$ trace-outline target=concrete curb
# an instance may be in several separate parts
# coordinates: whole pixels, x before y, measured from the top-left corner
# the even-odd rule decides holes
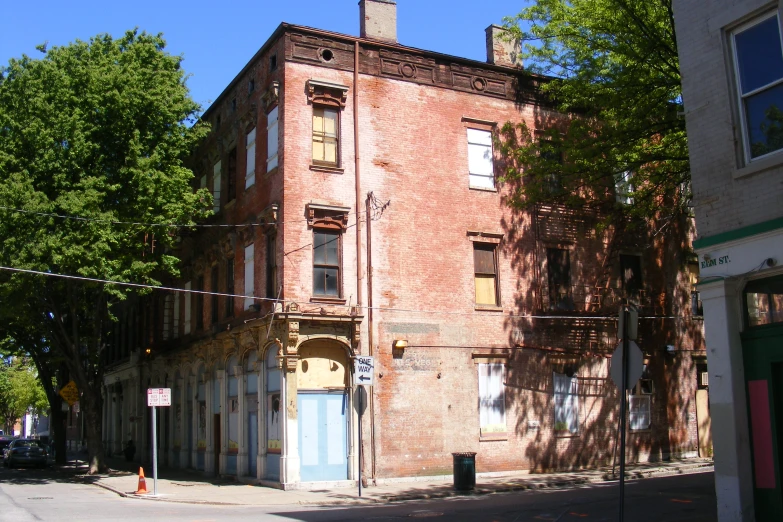
[[[456,497],[477,496],[523,491],[574,487],[589,484],[611,482],[619,479],[610,473],[598,473],[592,477],[561,478],[552,480],[528,481],[515,484],[510,483],[485,485],[469,491],[458,491],[450,489],[438,491],[380,495],[376,497],[357,498],[334,500],[291,501],[288,505],[325,506],[356,505],[369,505]],[[640,470],[632,470],[626,473],[626,480],[638,480],[713,471],[713,464],[707,463],[682,464],[676,468],[663,467]],[[153,501],[187,504],[225,506],[247,506],[252,504],[206,500],[184,499],[146,495],[124,492],[98,480],[93,481],[83,480],[87,484],[95,485],[125,498]]]

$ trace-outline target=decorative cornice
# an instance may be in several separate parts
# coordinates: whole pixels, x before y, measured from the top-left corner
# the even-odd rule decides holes
[[[279,82],[273,81],[270,86],[265,93],[261,96],[261,100],[264,106],[265,113],[270,111],[278,102],[279,98]]]
[[[314,228],[322,228],[336,230],[343,232],[347,229],[348,221],[348,214],[351,208],[337,206],[309,203],[306,207],[306,213],[309,227]]]
[[[308,100],[311,104],[323,105],[337,107],[341,109],[345,107],[347,99],[347,94],[349,87],[339,84],[318,80],[311,79],[307,81],[306,89]]]

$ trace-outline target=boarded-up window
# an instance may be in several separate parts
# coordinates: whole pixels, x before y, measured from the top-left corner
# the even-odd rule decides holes
[[[211,272],[210,284],[212,293],[210,297],[211,311],[211,324],[217,324],[219,316],[218,309],[218,298],[219,286],[218,279],[219,275],[217,266],[213,266]]]
[[[338,114],[336,110],[315,107],[313,110],[313,142],[312,159],[314,164],[323,164],[336,166],[338,163]]]
[[[272,234],[267,235],[266,248],[266,297],[271,298],[276,298],[276,237]]]
[[[621,274],[621,278],[622,286],[626,296],[633,296],[638,295],[642,288],[641,257],[636,255],[628,255],[620,254]]]
[[[493,149],[492,151],[492,133],[489,131],[467,128],[468,150],[469,176],[469,187],[493,189],[495,187],[494,182]]]
[[[220,211],[221,205],[221,185],[222,181],[221,176],[221,170],[222,168],[221,161],[218,161],[213,168],[213,211],[216,213]]]
[[[578,433],[579,429],[578,406],[578,381],[575,375],[570,377],[564,374],[557,373],[553,373],[553,381],[555,409],[555,431],[567,431],[571,433]]]
[[[273,108],[267,116],[267,172],[269,172],[278,166],[278,107]]]
[[[256,146],[256,130],[254,127],[246,136],[246,161],[245,184],[245,188],[252,186],[255,182],[255,168]]]
[[[227,201],[233,201],[236,197],[236,186],[237,164],[237,152],[235,147],[229,151],[228,159],[227,180]]]
[[[226,286],[225,293],[229,295],[225,299],[225,317],[232,317],[234,313],[234,298],[230,297],[235,293],[234,276],[234,258],[232,257],[226,261]]]
[[[482,363],[478,365],[479,377],[479,402],[481,434],[506,432],[504,385],[503,379],[504,367],[503,363]]]
[[[184,335],[187,335],[191,333],[191,323],[192,319],[191,314],[192,293],[190,292],[191,288],[191,282],[189,281],[185,283],[184,289],[187,291],[183,294],[184,302]]]
[[[195,294],[196,304],[196,330],[202,330],[204,325],[204,276],[202,275],[197,278],[196,286],[195,290],[199,291]]]
[[[495,256],[496,249],[494,244],[488,244],[474,243],[475,296],[475,303],[483,305],[498,305],[497,279],[497,272]]]
[[[340,233],[329,231],[314,230],[313,269],[313,295],[323,296],[339,297],[340,281],[339,244]]]
[[[180,334],[179,325],[180,327],[180,304],[181,300],[185,294],[182,293],[178,293],[174,295],[173,324],[173,329],[172,338],[178,338]]]
[[[553,248],[547,248],[547,263],[549,292],[550,308],[556,310],[574,310],[574,305],[571,292],[570,269],[570,258],[568,250]]]

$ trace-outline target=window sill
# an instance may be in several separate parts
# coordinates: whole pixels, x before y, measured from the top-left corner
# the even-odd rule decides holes
[[[478,304],[474,306],[474,310],[476,311],[495,312],[503,312],[503,307],[490,305],[478,305]]]
[[[334,297],[322,296],[313,296],[309,299],[311,303],[336,304],[342,304],[342,305],[346,304],[346,299]]]
[[[236,198],[233,199],[229,201],[224,205],[224,209],[227,210],[228,210],[234,207],[236,203]]]
[[[579,438],[580,434],[578,433],[573,433],[566,431],[556,431],[555,434],[556,438],[562,439],[569,438]]]
[[[767,157],[754,161],[743,167],[733,169],[733,179],[738,179],[747,177],[767,170],[776,167],[783,166],[783,151],[778,151]]]
[[[265,172],[264,176],[266,177],[270,177],[278,172],[279,168],[279,166],[277,166],[272,169]]]
[[[485,192],[496,193],[498,192],[497,188],[487,188],[483,187],[469,186],[469,190],[476,191]]]
[[[640,429],[630,429],[629,427],[629,433],[638,434],[647,434],[652,433],[652,430],[649,426],[648,428]]]
[[[308,167],[312,171],[324,172],[329,173],[339,174],[343,174],[345,169],[340,167],[312,164]]]
[[[489,433],[484,435],[480,435],[479,442],[501,441],[508,441],[509,437],[508,438],[508,433],[502,432],[497,433]]]

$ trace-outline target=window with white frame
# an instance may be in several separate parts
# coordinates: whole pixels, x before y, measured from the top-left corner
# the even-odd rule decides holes
[[[276,107],[268,113],[267,120],[267,172],[269,172],[278,166],[278,107]]]
[[[495,189],[492,141],[492,131],[469,128],[467,129],[468,151],[469,175],[469,186],[477,188]]]
[[[245,184],[245,188],[248,188],[255,183],[255,168],[256,146],[256,128],[253,128],[246,136],[246,161]]]
[[[244,248],[244,296],[254,296],[255,285],[254,282],[255,278],[254,273],[254,245],[250,244]],[[255,300],[250,297],[245,297],[244,304],[244,310],[247,310],[254,304]]]
[[[750,161],[779,150],[783,147],[783,46],[781,42],[780,20],[777,11],[758,18],[736,29],[732,34],[735,70],[741,118],[745,156]]]
[[[628,171],[615,174],[615,191],[616,201],[622,205],[627,206],[632,205],[634,201],[632,195],[634,188],[632,181],[632,173]]]
[[[213,168],[213,210],[216,214],[220,211],[221,205],[221,184],[222,180],[221,178],[222,162],[218,161]]]
[[[479,406],[481,435],[506,432],[504,381],[504,363],[479,363],[478,367],[479,377]]]
[[[556,432],[563,432],[578,433],[579,429],[578,400],[578,383],[576,375],[571,376],[554,372],[553,375],[553,382],[555,409],[555,423],[554,428]]]
[[[653,380],[651,376],[649,365],[646,361],[643,367],[642,376],[630,392],[628,405],[630,430],[645,430],[650,428],[651,424],[651,399],[654,389]]]

